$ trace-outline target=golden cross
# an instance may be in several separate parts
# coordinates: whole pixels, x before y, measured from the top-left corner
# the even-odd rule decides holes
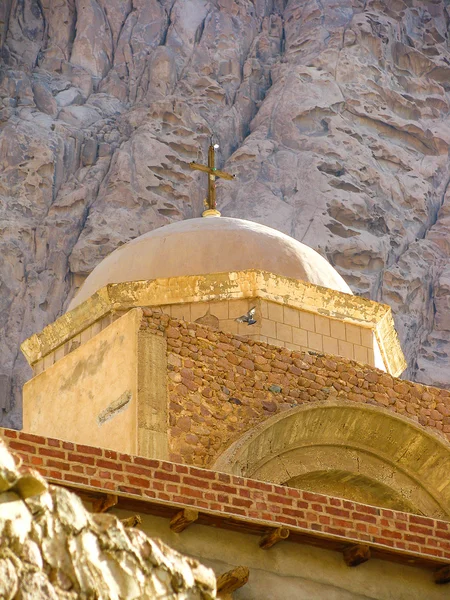
[[[215,179],[218,177],[228,180],[233,180],[235,176],[215,168],[215,149],[218,148],[218,144],[211,143],[208,152],[208,165],[204,165],[193,162],[190,163],[190,167],[195,170],[199,170],[208,174],[208,195],[205,201],[207,208],[203,213],[203,216],[220,216],[220,212],[216,208],[216,198]]]

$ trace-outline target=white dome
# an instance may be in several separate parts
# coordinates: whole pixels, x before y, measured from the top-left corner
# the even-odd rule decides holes
[[[256,269],[322,286],[346,293],[352,293],[345,281],[323,257],[311,248],[272,228],[253,222],[231,218],[198,218],[181,221],[159,228],[141,236],[118,248],[103,260],[90,274],[69,306],[70,311],[107,284],[191,275],[200,275]]]

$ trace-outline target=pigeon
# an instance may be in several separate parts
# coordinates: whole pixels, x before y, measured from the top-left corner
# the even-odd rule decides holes
[[[237,318],[235,320],[240,323],[247,323],[248,325],[252,325],[256,323],[257,322],[254,318],[256,310],[256,307],[252,307],[248,312],[248,313]]]

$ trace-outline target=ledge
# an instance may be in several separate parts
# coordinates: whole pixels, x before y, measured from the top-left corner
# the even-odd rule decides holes
[[[213,274],[202,276],[187,276],[107,285],[87,300],[23,342],[20,348],[31,366],[36,362],[103,317],[111,313],[138,307],[153,307],[163,305],[251,298],[260,298],[298,309],[366,327],[374,331],[384,362],[389,373],[394,376],[400,375],[407,366],[395,329],[390,307],[367,299],[262,271],[249,270],[238,272]]]

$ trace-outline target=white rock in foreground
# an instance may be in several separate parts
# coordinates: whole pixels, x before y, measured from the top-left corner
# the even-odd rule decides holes
[[[214,573],[195,560],[181,555],[158,540],[149,539],[142,531],[125,527],[118,519],[108,514],[89,514],[77,496],[62,488],[46,485],[40,476],[32,472],[20,474],[4,444],[0,441],[0,536],[0,598],[8,600],[66,599],[96,598],[100,600],[136,600],[145,598],[175,600],[207,600],[216,598],[216,582]],[[39,495],[29,496],[36,491]]]

